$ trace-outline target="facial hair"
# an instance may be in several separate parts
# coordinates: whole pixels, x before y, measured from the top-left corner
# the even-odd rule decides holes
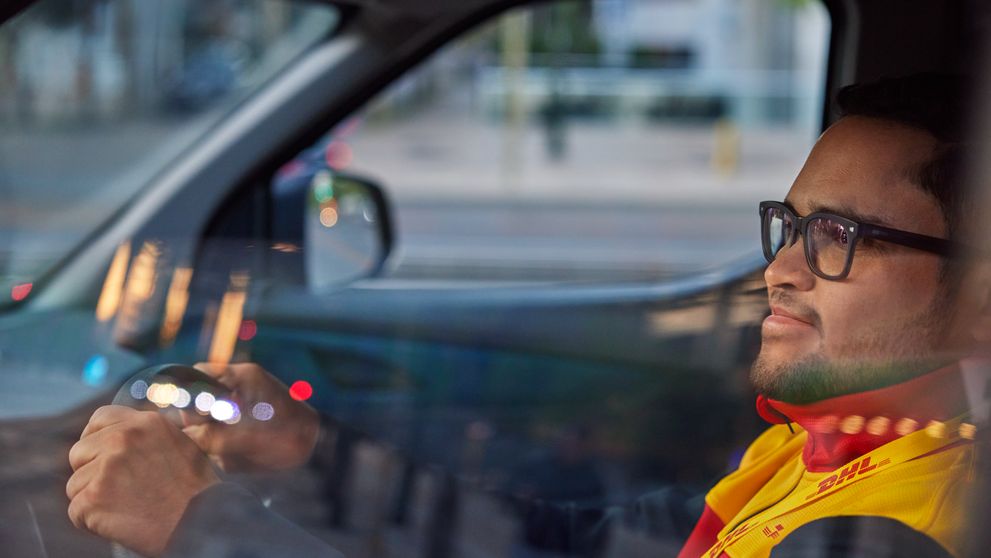
[[[768,363],[761,351],[751,368],[750,379],[755,389],[769,398],[794,404],[805,404],[830,398],[890,386],[939,368],[953,359],[935,352],[935,347],[940,346],[951,319],[946,292],[939,292],[926,310],[902,323],[913,325],[897,332],[897,340],[889,334],[880,333],[844,348],[842,352],[849,355],[865,355],[861,358],[846,358],[841,361],[829,360],[819,353],[783,364]]]

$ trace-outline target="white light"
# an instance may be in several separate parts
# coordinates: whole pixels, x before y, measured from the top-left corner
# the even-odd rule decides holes
[[[234,413],[232,417],[224,421],[227,424],[232,425],[236,424],[241,421],[242,416],[239,409],[238,405],[236,403],[232,403],[233,409],[233,413]]]
[[[157,406],[164,408],[174,403],[178,394],[178,389],[175,385],[170,383],[164,384],[155,383],[150,386],[147,393],[148,399]]]
[[[210,409],[210,414],[213,419],[221,422],[233,419],[235,415],[235,407],[231,402],[224,400],[216,400]]]
[[[194,401],[194,404],[197,410],[205,414],[210,412],[215,402],[215,397],[211,394],[207,392],[202,392],[197,395]]]
[[[132,397],[136,400],[142,400],[146,397],[148,389],[148,384],[142,380],[138,380],[131,385],[130,389],[130,393]]]
[[[188,407],[191,401],[191,396],[189,392],[183,388],[179,388],[177,392],[175,400],[173,403],[174,406],[181,409]]]
[[[260,402],[255,404],[252,410],[252,417],[260,421],[267,421],[273,419],[275,412],[273,406],[266,402]]]

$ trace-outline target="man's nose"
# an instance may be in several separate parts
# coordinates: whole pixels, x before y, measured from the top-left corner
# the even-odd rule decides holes
[[[781,248],[774,260],[767,267],[764,274],[765,280],[768,287],[780,287],[789,286],[802,291],[811,289],[814,285],[816,277],[809,267],[803,251],[803,239],[799,238],[794,244]]]

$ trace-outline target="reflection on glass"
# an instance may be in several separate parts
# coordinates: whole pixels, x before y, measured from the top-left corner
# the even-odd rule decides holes
[[[209,352],[208,360],[212,363],[222,365],[228,364],[232,358],[242,322],[243,308],[246,300],[249,277],[246,273],[236,273],[231,275],[230,290],[225,293],[221,302]]]
[[[181,326],[183,317],[189,298],[188,290],[193,272],[192,268],[180,267],[175,270],[166,300],[165,311],[160,336],[160,346],[168,346],[175,338]]]
[[[96,319],[102,322],[109,321],[117,312],[122,296],[127,270],[127,265],[130,258],[131,242],[127,241],[118,246],[106,276],[96,308]]]
[[[145,304],[152,296],[155,291],[158,272],[158,261],[162,251],[158,243],[151,241],[146,241],[132,263],[124,288],[123,297],[117,319],[115,333],[115,339],[127,339],[137,332],[142,318],[146,310]]]

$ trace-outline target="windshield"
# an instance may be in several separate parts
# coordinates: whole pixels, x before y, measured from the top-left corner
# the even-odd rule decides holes
[[[334,29],[339,17],[334,7],[271,0],[199,1],[52,0],[38,3],[4,25],[0,33],[0,197],[0,292],[9,292],[13,302],[26,297],[33,283],[108,219],[234,107],[264,86],[277,72]]]

